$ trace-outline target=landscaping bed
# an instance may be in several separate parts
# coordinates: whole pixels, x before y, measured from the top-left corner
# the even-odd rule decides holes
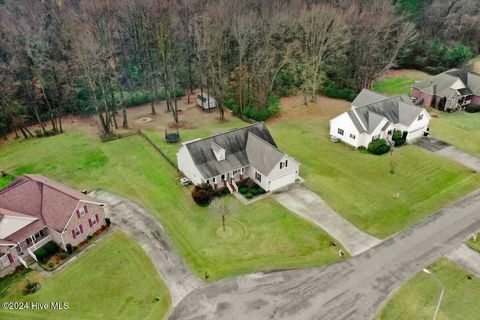
[[[266,193],[266,191],[255,183],[254,181],[249,178],[237,183],[238,188],[238,192],[248,199],[251,199],[255,197]]]
[[[67,251],[61,250],[57,244],[52,241],[48,243],[41,248],[35,251],[36,257],[37,255],[38,263],[44,270],[48,271],[52,271],[56,269],[65,263],[84,249],[108,231],[109,226],[105,225],[103,227],[91,235],[87,236],[87,239],[79,244],[78,246],[69,246],[67,243]]]

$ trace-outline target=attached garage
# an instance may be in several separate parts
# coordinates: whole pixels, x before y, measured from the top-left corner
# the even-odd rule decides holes
[[[280,188],[293,183],[297,180],[298,176],[298,175],[297,171],[294,171],[287,174],[277,177],[274,178],[269,181],[269,191],[273,191]]]

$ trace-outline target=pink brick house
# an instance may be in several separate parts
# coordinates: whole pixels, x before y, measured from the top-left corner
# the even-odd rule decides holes
[[[438,108],[441,99],[445,97],[445,111],[452,111],[462,109],[467,105],[472,104],[480,105],[480,75],[460,69],[452,69],[448,71],[415,83],[412,88],[412,96],[425,105]]]
[[[55,242],[65,251],[68,243],[74,247],[105,225],[106,209],[105,205],[95,201],[86,195],[80,192],[40,175],[24,175],[0,191],[0,277],[13,272],[16,266],[22,265],[26,267],[33,263],[37,260],[34,251],[51,241]]]

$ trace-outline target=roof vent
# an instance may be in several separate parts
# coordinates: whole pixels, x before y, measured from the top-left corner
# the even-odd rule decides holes
[[[212,151],[213,151],[215,156],[218,162],[225,159],[225,149],[224,149],[217,144],[213,142],[211,146]]]

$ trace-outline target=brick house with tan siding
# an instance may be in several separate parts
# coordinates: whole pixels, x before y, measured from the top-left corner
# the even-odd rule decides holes
[[[65,251],[67,244],[75,246],[84,241],[92,234],[105,225],[106,207],[103,203],[96,202],[85,194],[40,175],[24,175],[0,191],[0,277],[13,272],[16,266],[22,265],[26,267],[37,261],[34,251],[51,241],[55,242]]]
[[[445,72],[415,83],[412,87],[412,96],[416,98],[418,102],[428,106],[438,108],[440,100],[444,97],[445,101],[444,111],[452,111],[465,108],[466,105],[473,104],[480,105],[480,75],[460,69],[452,69]]]

